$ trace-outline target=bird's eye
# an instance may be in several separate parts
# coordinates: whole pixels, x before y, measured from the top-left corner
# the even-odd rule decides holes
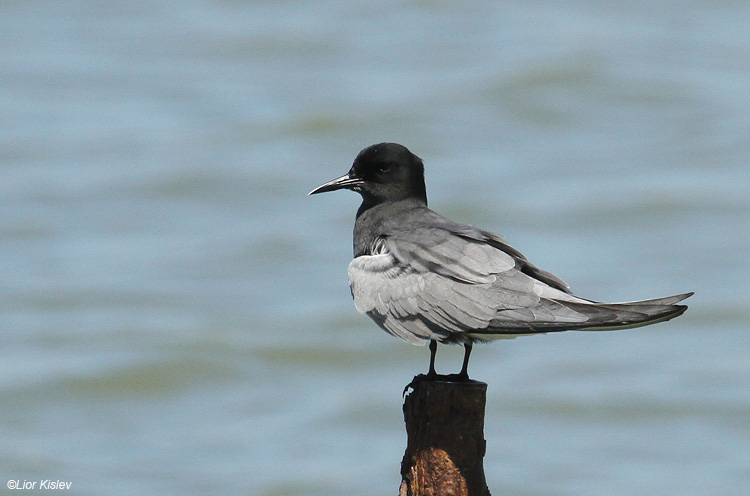
[[[379,172],[383,173],[387,173],[391,171],[392,169],[392,164],[388,163],[382,163],[384,164],[380,164],[378,167]]]

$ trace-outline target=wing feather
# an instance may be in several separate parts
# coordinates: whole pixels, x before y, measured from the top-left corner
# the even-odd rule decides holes
[[[684,295],[623,304],[602,304],[574,296],[562,280],[533,266],[520,254],[495,235],[466,226],[456,230],[441,226],[423,226],[408,230],[395,231],[376,239],[372,255],[361,255],[352,260],[349,267],[349,280],[356,307],[359,311],[367,314],[388,332],[413,344],[423,345],[430,340],[449,341],[482,340],[526,334],[578,329],[586,330],[633,327],[671,318],[683,312],[685,307],[673,304],[688,296]]]

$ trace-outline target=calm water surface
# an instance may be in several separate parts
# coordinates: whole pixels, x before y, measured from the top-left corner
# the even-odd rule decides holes
[[[347,193],[308,198],[310,189],[345,172],[359,149],[381,140],[401,141],[425,160],[430,206],[450,217],[501,233],[533,262],[564,277],[581,296],[610,301],[657,297],[694,289],[690,310],[676,321],[650,328],[605,334],[573,333],[518,339],[475,349],[471,374],[488,383],[485,469],[493,495],[743,495],[750,486],[750,261],[750,41],[747,2],[507,2],[502,5],[419,1],[293,2],[132,2],[120,4],[80,1],[3,2],[0,15],[0,482],[51,479],[71,482],[70,495],[396,495],[406,439],[401,415],[402,387],[427,367],[428,351],[392,339],[353,309],[346,280],[357,195]],[[460,365],[461,349],[440,348],[438,370],[453,373]]]

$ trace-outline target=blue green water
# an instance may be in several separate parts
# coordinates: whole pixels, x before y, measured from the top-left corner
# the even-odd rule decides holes
[[[67,480],[75,495],[396,495],[406,440],[401,412],[403,386],[427,367],[428,351],[394,340],[353,309],[346,278],[357,195],[346,193],[306,197],[312,188],[345,172],[359,149],[383,140],[402,142],[425,160],[430,206],[456,220],[501,233],[537,265],[560,275],[583,297],[617,302],[696,290],[684,317],[655,327],[612,333],[567,333],[506,341],[475,348],[470,373],[488,384],[485,472],[493,495],[742,495],[750,484],[750,227],[750,6],[743,2],[505,2],[385,1],[321,2],[103,2],[5,2],[0,8],[0,377],[0,494],[39,494],[42,490],[10,491],[5,481]],[[458,371],[462,350],[440,347],[438,372]]]

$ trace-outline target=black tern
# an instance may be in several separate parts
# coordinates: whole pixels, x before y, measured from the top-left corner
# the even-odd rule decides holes
[[[354,257],[348,268],[349,283],[356,308],[370,317],[387,332],[415,345],[430,343],[430,361],[428,377],[435,377],[435,359],[437,343],[462,344],[465,348],[463,364],[457,379],[468,380],[468,364],[473,343],[518,336],[572,330],[613,330],[639,327],[669,320],[683,314],[688,306],[675,304],[691,296],[693,292],[661,298],[623,303],[602,303],[575,296],[562,279],[533,265],[499,235],[449,220],[428,208],[422,160],[403,146],[395,143],[380,143],[366,148],[359,153],[348,173],[311,191],[309,195],[343,189],[353,190],[362,196],[354,227]]]

